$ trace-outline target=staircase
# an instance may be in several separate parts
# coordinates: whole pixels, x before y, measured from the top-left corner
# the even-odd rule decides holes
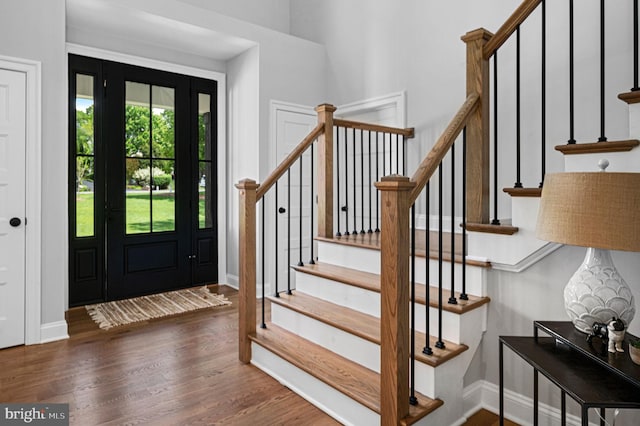
[[[525,0],[495,35],[481,28],[462,37],[467,46],[467,98],[411,178],[399,176],[398,159],[406,155],[397,141],[413,137],[414,129],[396,129],[332,118],[335,108],[327,104],[318,106],[318,125],[261,185],[249,179],[238,183],[240,206],[240,296],[239,359],[262,369],[342,423],[358,425],[381,424],[454,425],[464,423],[463,379],[487,329],[489,294],[499,306],[507,305],[489,281],[492,268],[519,273],[559,247],[535,238],[535,226],[541,188],[522,188],[518,153],[516,186],[505,191],[511,196],[511,216],[499,223],[496,200],[503,195],[497,188],[497,162],[489,162],[490,81],[489,60],[530,15],[545,0]],[[278,291],[278,259],[275,268],[265,266],[265,230],[274,222],[277,253],[279,235],[276,220],[269,223],[266,193],[276,186],[299,162],[302,173],[303,154],[310,151],[312,180],[309,194],[317,208],[309,205],[312,238],[310,263],[291,264],[293,291]],[[638,140],[575,144],[571,134],[572,144],[555,148],[565,154],[564,171],[591,170],[604,153],[616,165],[612,171],[638,171],[640,152]],[[371,201],[374,193],[380,210],[380,231],[341,233],[340,220],[344,211],[356,230],[355,222],[372,216]],[[453,235],[443,231],[442,194],[454,187],[453,181],[463,182],[462,209],[453,195],[450,209]],[[630,104],[630,136],[640,137],[640,90],[620,96]],[[416,206],[426,204],[422,211],[430,225],[413,235]],[[454,178],[456,144],[467,162],[461,177]],[[443,190],[443,162],[451,158],[452,176]],[[375,141],[375,180],[365,183],[365,169],[372,176],[372,134]],[[263,318],[256,322],[256,294],[262,288]],[[378,133],[382,133],[382,173],[378,176]],[[431,215],[435,209],[440,214],[438,230],[434,232]],[[545,174],[545,143],[542,139],[541,179]],[[384,172],[385,156],[397,166]],[[356,209],[369,198],[369,213]],[[340,179],[348,180],[353,187],[340,190]],[[256,225],[258,216],[262,218],[259,245]],[[436,191],[440,198],[438,206],[429,205]],[[304,239],[301,218],[297,237],[300,243]],[[448,253],[443,241],[450,241],[455,249]],[[275,269],[275,290],[268,273]],[[368,160],[364,160],[366,138],[368,134]],[[490,202],[494,203],[494,219],[490,220]],[[347,200],[348,209],[340,209],[341,200]],[[256,264],[256,254],[261,252],[262,264]],[[455,216],[456,209],[462,210],[462,219]],[[299,199],[303,199],[301,178]]]
[[[252,363],[300,394],[344,424],[380,424],[380,274],[379,233],[333,238],[321,238],[318,242],[318,263],[294,267],[296,288],[292,293],[268,297],[272,307],[270,321],[252,337]],[[428,356],[421,353],[426,345],[426,292],[432,293],[428,300],[437,301],[437,287],[428,287],[423,283],[416,283],[417,310],[415,345],[415,370],[418,405],[412,406],[409,417],[403,420],[403,424],[453,424],[464,417],[462,399],[462,378],[481,340],[485,324],[487,297],[482,294],[484,271],[491,265],[478,262],[469,267],[469,300],[444,307],[443,350],[436,347],[438,324],[437,303],[430,302],[430,345],[434,354]],[[428,261],[432,269],[437,268],[437,261],[423,256],[416,260],[416,270],[424,271]],[[451,293],[444,291],[443,297],[448,300]],[[459,299],[459,288],[454,296]]]

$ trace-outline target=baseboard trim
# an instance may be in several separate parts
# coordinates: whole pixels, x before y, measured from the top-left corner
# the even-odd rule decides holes
[[[56,322],[42,324],[40,328],[40,334],[41,338],[39,343],[47,343],[55,341],[67,339],[69,338],[68,332],[67,321],[58,321]]]
[[[236,275],[227,273],[226,276],[227,277],[226,281],[226,285],[227,285],[237,290],[239,289],[239,277]]]
[[[499,387],[493,383],[483,380],[479,380],[464,388],[463,393],[463,398],[465,410],[465,416],[469,417],[477,411],[482,408],[495,413],[499,413]],[[533,400],[530,398],[507,389],[504,390],[504,397],[505,417],[519,424],[526,425],[531,423],[533,408]],[[561,414],[560,410],[547,404],[539,403],[539,424],[560,424],[561,420]],[[566,425],[577,426],[581,426],[581,419],[575,415],[567,414]],[[590,425],[596,426],[596,424],[590,422]]]

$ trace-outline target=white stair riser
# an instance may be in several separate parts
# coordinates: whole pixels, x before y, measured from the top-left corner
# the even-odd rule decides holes
[[[327,263],[338,266],[359,270],[376,274],[380,274],[380,251],[366,248],[349,246],[341,244],[336,244],[319,240],[318,245],[318,258],[320,262]]]
[[[380,274],[380,252],[376,250],[323,242],[319,242],[318,250],[320,262],[329,263],[334,265],[377,274]],[[485,268],[471,265],[467,265],[466,276],[466,290],[467,294],[482,296],[486,295],[485,277],[486,273]],[[426,283],[426,270],[425,265],[426,259],[422,257],[416,257],[416,283]],[[429,271],[431,284],[437,284],[439,276],[439,266],[437,260],[429,259]],[[442,273],[443,286],[450,289],[451,275],[451,262],[443,262]],[[454,270],[455,291],[462,291],[462,265],[456,262]]]
[[[343,424],[348,425],[367,425],[380,424],[380,416],[375,412],[353,400],[335,389],[286,361],[255,343],[252,343],[252,364],[277,380]]]
[[[296,271],[296,281],[298,285],[297,291],[304,293],[317,298],[361,312],[378,317],[380,316],[380,293],[349,285],[321,277]]]
[[[272,302],[271,313],[271,322],[288,331],[306,339],[370,369],[376,372],[380,373],[380,360],[379,345],[302,314]]]
[[[638,172],[640,161],[640,149],[635,147],[632,151],[624,152],[596,153],[574,155],[564,155],[565,165],[565,172],[598,172],[598,163],[601,159],[605,159],[609,160],[610,164],[607,168],[607,172]]]

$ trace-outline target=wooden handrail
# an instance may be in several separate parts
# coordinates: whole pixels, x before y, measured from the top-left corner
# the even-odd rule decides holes
[[[541,0],[524,0],[521,4],[488,42],[484,47],[483,54],[484,59],[489,59],[496,52],[499,47],[503,45],[513,32],[515,32],[518,26],[522,24],[527,18],[537,7],[541,2]]]
[[[427,156],[426,156],[410,180],[417,185],[412,189],[409,198],[409,206],[414,203],[422,191],[427,182],[436,170],[462,130],[465,126],[470,116],[478,106],[480,97],[477,93],[472,93],[467,98]]]
[[[358,129],[359,130],[387,133],[402,135],[406,136],[408,138],[414,138],[414,128],[400,128],[390,127],[379,125],[354,121],[334,118],[333,122],[335,126]]]
[[[324,131],[324,124],[318,124],[287,156],[269,176],[260,185],[256,193],[256,202],[260,200],[275,183],[294,163],[304,152]]]

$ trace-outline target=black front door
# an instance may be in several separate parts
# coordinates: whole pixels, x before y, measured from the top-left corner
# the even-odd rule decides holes
[[[216,84],[212,81],[111,62],[70,56],[71,103],[75,110],[75,122],[70,132],[72,152],[70,187],[73,193],[70,245],[70,304],[75,305],[100,300],[113,300],[217,281],[216,201],[215,160],[215,114]],[[90,151],[77,139],[85,137],[90,128],[86,124],[86,115],[91,115],[95,140]],[[88,74],[94,77],[92,109],[86,106],[88,89],[81,84]],[[94,167],[90,174],[78,167],[79,159],[87,163],[87,150]],[[95,254],[95,267],[84,264],[92,256],[80,256],[88,250]],[[93,233],[87,231],[87,216],[92,216]],[[93,200],[92,210],[87,208],[87,197]]]

